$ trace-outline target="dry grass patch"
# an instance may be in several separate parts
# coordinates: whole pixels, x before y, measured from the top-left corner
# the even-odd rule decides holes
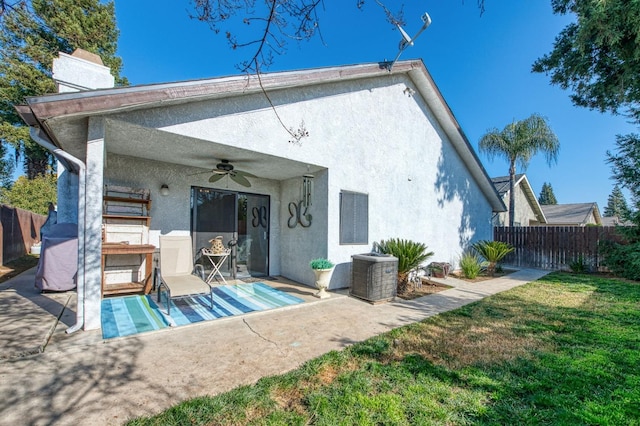
[[[356,371],[360,366],[357,360],[351,358],[338,364],[334,363],[327,363],[320,366],[318,372],[312,378],[317,380],[320,384],[325,386],[330,385],[341,375],[351,372]]]
[[[507,362],[530,356],[531,352],[546,349],[548,345],[541,338],[530,335],[522,335],[515,332],[509,324],[497,323],[476,324],[476,320],[471,318],[467,321],[460,322],[454,326],[450,323],[444,324],[421,324],[410,329],[394,347],[390,357],[397,361],[403,359],[409,354],[416,354],[428,360],[434,364],[448,368],[459,368]]]
[[[259,423],[258,422],[262,419],[266,417],[270,412],[271,410],[265,407],[254,405],[250,405],[245,409],[244,414],[245,418],[242,420],[233,420],[230,424],[240,426]]]
[[[321,364],[316,373],[305,379],[302,379],[295,387],[283,387],[277,386],[271,390],[270,395],[272,399],[281,409],[296,412],[300,414],[305,414],[307,410],[304,400],[306,394],[313,391],[332,385],[338,377],[347,373],[353,372],[360,368],[360,365],[356,359],[351,358],[338,363],[334,361]]]
[[[318,373],[315,377],[318,379],[321,384],[326,385],[331,384],[338,376],[342,372],[334,365],[323,365]]]
[[[306,414],[307,411],[304,402],[304,390],[299,387],[289,387],[291,388],[275,387],[270,394],[271,398],[277,405],[280,409],[290,411],[296,412],[302,415]]]

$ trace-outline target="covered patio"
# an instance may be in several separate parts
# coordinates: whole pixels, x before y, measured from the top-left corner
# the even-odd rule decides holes
[[[0,347],[4,349],[0,354],[0,359],[7,360],[47,352],[71,349],[103,342],[107,343],[100,329],[68,334],[64,331],[75,322],[76,313],[75,311],[77,295],[75,291],[42,293],[34,287],[35,269],[31,269],[5,283],[0,284],[0,307]],[[347,297],[346,291],[341,290],[332,292],[332,298],[321,300],[313,295],[317,290],[281,277],[269,277],[269,279],[259,281],[274,289],[301,300],[302,303],[275,308],[279,310],[299,309],[311,304],[321,303],[343,297]],[[261,316],[274,310],[259,310],[218,318],[214,322],[225,322],[241,316],[246,317]],[[212,322],[212,320],[201,321],[182,326],[176,326],[159,329],[156,333],[177,332],[186,328],[199,327]],[[138,338],[141,334],[133,334],[116,340]],[[243,284],[239,279],[232,284]]]

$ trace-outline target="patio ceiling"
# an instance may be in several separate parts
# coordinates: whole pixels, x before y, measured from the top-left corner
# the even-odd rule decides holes
[[[224,144],[212,142],[133,124],[118,120],[108,120],[105,131],[106,135],[106,151],[110,153],[211,170],[215,168],[216,164],[222,159],[228,160],[239,169],[249,172],[261,178],[270,179],[279,181],[302,176],[306,173],[316,173],[324,168],[284,158],[251,151]]]

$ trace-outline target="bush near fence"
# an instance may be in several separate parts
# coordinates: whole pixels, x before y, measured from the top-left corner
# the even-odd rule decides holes
[[[533,226],[531,227],[494,227],[494,240],[506,242],[514,246],[516,250],[503,260],[504,264],[520,267],[528,267],[552,270],[570,270],[572,263],[581,261],[585,263],[590,271],[606,272],[607,268],[603,264],[603,256],[598,250],[603,241],[623,241],[616,231],[616,227],[589,226],[585,227],[571,226]]]
[[[40,241],[40,229],[48,217],[25,210],[4,205],[0,205],[0,260],[2,265],[19,258],[29,253],[32,245]]]

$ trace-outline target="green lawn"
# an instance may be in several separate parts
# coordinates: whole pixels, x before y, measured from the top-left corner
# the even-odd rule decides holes
[[[253,386],[245,386],[215,397],[203,397],[184,402],[155,417],[135,419],[130,425],[242,425],[246,424],[285,425],[453,425],[476,424],[499,425],[640,425],[640,284],[593,276],[554,273],[538,281],[413,325],[397,329],[339,352],[328,353],[287,374],[263,379]]]

